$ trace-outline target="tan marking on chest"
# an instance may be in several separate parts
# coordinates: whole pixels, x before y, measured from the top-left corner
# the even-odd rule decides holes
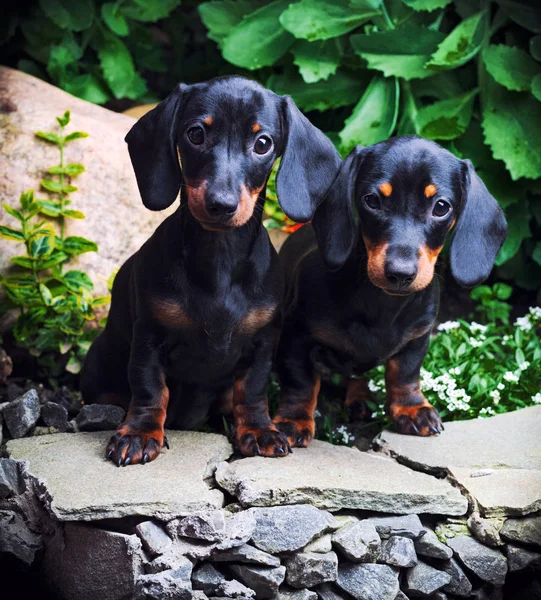
[[[252,333],[266,326],[272,319],[276,310],[276,306],[271,306],[269,307],[260,307],[249,310],[246,316],[242,320],[239,325],[239,330],[243,333]]]
[[[158,299],[153,301],[153,315],[160,324],[170,328],[184,328],[192,326],[193,322],[184,309],[179,303],[169,300]]]

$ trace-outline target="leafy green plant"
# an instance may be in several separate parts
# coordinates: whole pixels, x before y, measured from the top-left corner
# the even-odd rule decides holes
[[[541,149],[541,135],[541,7],[536,0],[340,0],[240,0],[212,0],[198,6],[209,37],[216,42],[226,62],[246,70],[279,94],[288,94],[330,136],[344,155],[357,144],[369,145],[394,136],[414,133],[439,142],[460,157],[471,159],[483,180],[507,213],[510,233],[497,259],[500,277],[512,279],[527,290],[541,287]]]
[[[0,225],[0,237],[25,244],[26,254],[12,257],[10,261],[19,267],[19,273],[0,277],[1,284],[9,300],[20,309],[20,314],[14,326],[13,332],[16,342],[30,351],[48,371],[50,375],[58,375],[63,368],[72,373],[80,371],[82,361],[97,330],[85,328],[86,323],[95,318],[94,309],[109,302],[109,296],[92,297],[93,282],[85,272],[78,270],[64,270],[65,265],[71,257],[87,252],[95,252],[99,249],[95,243],[83,237],[65,235],[65,219],[85,219],[85,214],[71,207],[70,194],[78,189],[70,181],[86,170],[80,163],[65,163],[64,150],[67,145],[88,135],[80,130],[65,134],[65,127],[70,123],[70,114],[67,110],[62,117],[57,117],[60,133],[38,131],[35,136],[59,147],[60,163],[47,169],[47,176],[41,180],[41,188],[50,194],[45,198],[35,198],[33,189],[21,194],[19,209],[3,204],[4,210],[19,222],[19,229]],[[53,220],[58,221],[59,231],[54,230]],[[58,354],[63,355],[63,360],[58,361]],[[41,214],[50,219],[42,220]]]

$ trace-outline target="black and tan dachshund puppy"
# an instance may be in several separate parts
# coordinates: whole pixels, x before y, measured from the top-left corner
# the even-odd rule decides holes
[[[105,455],[119,466],[155,460],[166,441],[164,426],[188,429],[200,423],[217,404],[233,411],[236,444],[243,455],[285,456],[288,452],[287,438],[270,422],[265,392],[282,318],[283,276],[278,257],[261,222],[267,178],[277,158],[282,157],[277,177],[277,193],[284,212],[294,220],[308,222],[339,171],[341,159],[329,140],[307,120],[288,97],[281,97],[242,77],[226,77],[195,85],[179,85],[166,99],[133,126],[126,138],[143,203],[151,210],[162,210],[173,203],[181,189],[181,203],[177,211],[163,222],[149,240],[121,267],[114,281],[111,309],[106,327],[90,348],[81,378],[84,401],[119,404],[128,411],[124,422],[108,443]]]
[[[489,276],[495,258],[506,236],[507,226],[502,211],[468,161],[460,160],[435,143],[414,136],[398,137],[369,147],[357,147],[345,160],[328,197],[316,212],[312,225],[301,228],[286,241],[280,253],[286,276],[285,320],[277,357],[277,370],[281,387],[280,408],[273,422],[287,435],[290,446],[307,446],[314,434],[314,414],[322,371],[342,373],[348,381],[346,404],[366,418],[369,392],[363,373],[385,362],[387,399],[386,410],[396,429],[401,433],[425,436],[439,433],[443,428],[439,415],[422,394],[419,383],[420,371],[438,311],[439,287],[434,268],[448,233],[453,230],[450,248],[451,272],[459,284],[470,288]]]

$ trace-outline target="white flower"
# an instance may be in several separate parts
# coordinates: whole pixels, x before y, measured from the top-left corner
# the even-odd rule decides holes
[[[355,439],[354,435],[353,435],[348,431],[346,426],[345,425],[341,425],[335,429],[335,434],[338,434],[341,438],[343,442],[343,443],[348,444],[354,441]]]
[[[469,340],[471,346],[477,348],[475,347],[479,347],[483,345],[483,342],[472,337],[470,337]]]
[[[449,369],[449,373],[452,375],[460,375],[461,371],[460,367],[457,367]]]
[[[529,368],[530,366],[530,362],[526,361],[524,361],[519,367],[520,371],[523,371]]]
[[[537,319],[541,319],[541,307],[537,306],[538,307],[530,307],[529,310],[529,314],[535,318]]]
[[[448,321],[438,325],[437,329],[440,331],[448,332],[452,330],[452,329],[456,329],[460,327],[460,323],[456,321]]]
[[[373,381],[375,380],[370,379],[368,382],[368,387],[371,392],[376,392],[382,389],[380,385]]]
[[[541,404],[541,393],[539,392],[532,396],[531,399],[534,403],[535,404]]]
[[[314,417],[321,417],[321,413],[317,408],[314,412]]]
[[[501,391],[505,389],[505,385],[501,382],[497,384],[497,389]]]
[[[485,407],[481,409],[479,413],[480,417],[482,415],[492,416],[496,414],[493,408],[491,407]]]
[[[514,383],[516,383],[519,381],[519,377],[514,373],[509,371],[505,373],[503,377],[506,381]]]
[[[470,329],[472,333],[476,332],[478,331],[483,333],[486,331],[487,327],[478,323],[474,322],[470,322]]]
[[[498,390],[494,390],[494,391],[489,392],[489,396],[493,399],[494,404],[498,404],[500,400],[501,396],[499,391]]]
[[[525,315],[527,316],[517,318],[514,324],[514,326],[524,331],[526,331],[531,330],[533,326],[530,320],[528,315]]]

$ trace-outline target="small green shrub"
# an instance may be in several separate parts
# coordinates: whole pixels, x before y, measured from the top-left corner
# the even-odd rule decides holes
[[[97,330],[85,328],[86,323],[95,318],[94,308],[109,303],[109,296],[92,297],[93,283],[85,272],[78,270],[65,270],[65,266],[71,257],[87,252],[97,252],[98,247],[94,242],[79,236],[65,236],[65,219],[85,219],[84,213],[72,208],[69,194],[78,190],[70,181],[85,171],[84,165],[76,163],[65,163],[64,152],[66,145],[78,139],[87,137],[87,133],[76,131],[65,134],[65,128],[70,122],[70,114],[67,110],[62,117],[57,117],[60,133],[37,131],[35,136],[59,147],[60,159],[58,164],[47,169],[47,177],[41,180],[41,188],[50,194],[47,198],[35,198],[33,190],[23,193],[20,198],[20,209],[3,204],[6,212],[19,221],[20,229],[0,225],[0,237],[25,244],[26,255],[15,256],[10,259],[21,270],[16,274],[0,277],[1,284],[9,300],[21,310],[13,329],[13,335],[17,343],[31,352],[51,377],[59,375],[64,369],[75,374],[80,370],[82,361]],[[53,218],[58,223],[59,231],[53,226]],[[41,220],[40,215],[47,216],[50,220]],[[59,361],[58,354],[64,358]]]

